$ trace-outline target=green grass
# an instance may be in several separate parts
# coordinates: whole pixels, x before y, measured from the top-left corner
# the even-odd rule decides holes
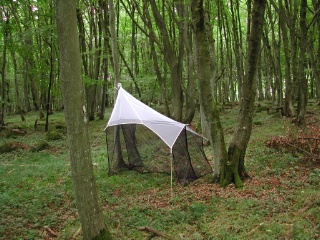
[[[278,152],[265,146],[265,141],[273,135],[285,135],[289,129],[296,128],[288,120],[262,111],[256,113],[252,136],[247,151],[246,164],[250,179],[245,181],[243,189],[236,189],[233,185],[223,188],[211,183],[210,178],[204,177],[183,188],[175,182],[171,193],[170,176],[163,174],[143,174],[132,171],[128,171],[112,176],[108,176],[105,137],[102,131],[108,120],[97,120],[90,123],[90,137],[93,163],[101,204],[103,208],[107,225],[115,239],[147,239],[147,232],[138,231],[138,227],[149,226],[176,239],[204,240],[213,239],[318,239],[320,234],[320,170],[318,162],[307,162],[298,155],[294,156],[286,152]],[[56,131],[62,135],[62,139],[50,140],[44,130],[44,122],[40,121],[38,132],[33,129],[34,122],[37,117],[37,113],[27,113],[25,122],[21,122],[20,116],[7,116],[5,120],[11,123],[7,126],[20,127],[28,132],[23,136],[8,136],[4,131],[0,132],[0,146],[7,142],[18,142],[20,147],[14,151],[0,154],[0,239],[72,239],[80,226],[74,201],[63,113],[57,112],[50,116],[49,131]],[[234,108],[224,111],[221,117],[227,140],[231,136],[238,110]],[[31,150],[45,141],[49,145],[35,152]]]

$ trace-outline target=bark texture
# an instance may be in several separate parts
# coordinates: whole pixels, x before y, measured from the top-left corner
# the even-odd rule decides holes
[[[204,7],[203,0],[193,0],[191,6],[193,27],[194,31],[195,46],[196,50],[197,57],[198,73],[197,71],[198,77],[200,93],[200,104],[204,114],[203,114],[208,127],[210,142],[212,147],[214,159],[214,180],[219,180],[221,172],[220,169],[220,163],[225,159],[227,154],[225,144],[222,126],[220,121],[219,112],[217,104],[213,98],[212,92],[210,86],[211,69],[209,64],[207,64],[210,60],[210,54],[208,41],[205,26],[205,20]]]
[[[76,19],[76,0],[65,1],[63,0],[57,0],[57,16],[58,38],[60,54],[60,73],[61,87],[63,96],[65,116],[67,125],[67,132],[70,155],[71,169],[73,183],[76,203],[78,210],[82,228],[84,239],[111,239],[111,236],[106,227],[103,213],[98,201],[98,196],[93,171],[88,132],[88,128],[84,103],[84,88],[81,77],[81,60],[79,46],[79,42]]]
[[[228,159],[223,163],[222,172],[224,175],[221,180],[222,185],[226,186],[232,182],[234,182],[237,187],[243,187],[242,179],[248,176],[245,170],[244,164],[244,160],[248,143],[249,142],[252,129],[254,106],[254,102],[256,94],[256,85],[257,79],[256,75],[257,71],[257,65],[260,53],[260,49],[262,34],[262,29],[264,21],[264,13],[266,5],[266,0],[254,0],[252,12],[252,22],[251,29],[248,41],[248,52],[246,70],[246,74],[243,82],[241,99],[240,100],[240,108],[237,126],[234,134],[228,149]]]

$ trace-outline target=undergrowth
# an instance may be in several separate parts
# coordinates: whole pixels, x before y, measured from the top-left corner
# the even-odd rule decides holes
[[[170,186],[170,176],[163,174],[142,174],[131,170],[109,177],[106,156],[105,136],[103,130],[107,120],[97,120],[90,123],[90,135],[93,164],[102,207],[104,211],[107,226],[115,239],[149,239],[150,232],[140,231],[149,227],[175,239],[205,240],[210,239],[319,239],[320,205],[320,174],[319,159],[310,156],[319,156],[319,141],[316,145],[312,139],[319,139],[319,109],[313,106],[309,111],[306,127],[300,128],[293,125],[290,120],[264,111],[256,112],[252,136],[247,150],[246,165],[250,178],[245,181],[243,189],[236,189],[233,185],[223,188],[210,182],[212,176],[205,176],[184,187],[176,183]],[[3,151],[0,156],[0,239],[81,239],[80,223],[78,217],[72,187],[63,113],[57,112],[50,116],[49,133],[54,133],[56,137],[50,138],[44,131],[44,122],[38,121],[38,127],[34,130],[34,123],[37,118],[37,113],[26,113],[26,122],[21,122],[20,116],[7,116],[8,128],[24,130],[24,134],[8,134],[7,130],[0,131],[0,149],[13,146],[10,151]],[[238,108],[224,110],[221,117],[227,139],[232,135]],[[154,239],[165,239],[159,236]]]

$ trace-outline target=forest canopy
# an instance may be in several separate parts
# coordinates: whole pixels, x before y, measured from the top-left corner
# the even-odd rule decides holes
[[[116,37],[119,55],[120,76],[123,86],[149,104],[162,104],[165,114],[183,122],[191,122],[198,104],[198,88],[196,82],[195,50],[193,46],[194,34],[192,30],[190,5],[189,1],[174,1],[114,0]],[[1,3],[0,63],[1,67],[1,124],[4,124],[4,115],[14,113],[23,113],[33,110],[39,111],[41,117],[45,111],[50,112],[63,108],[61,97],[58,69],[59,64],[56,23],[55,1],[39,0],[6,0]],[[267,3],[259,64],[257,75],[257,92],[256,101],[271,100],[274,107],[281,107],[282,115],[293,116],[300,113],[302,99],[320,97],[320,76],[319,72],[320,60],[320,31],[319,2],[315,0],[308,0],[304,8],[300,1],[272,0]],[[239,101],[241,93],[247,57],[248,43],[247,39],[250,33],[252,2],[235,0],[229,1],[214,0],[216,1],[204,1],[205,9],[205,22],[210,50],[209,64],[211,71],[212,92],[216,101],[222,106]],[[86,1],[80,0],[77,9],[77,16],[82,64],[82,74],[86,92],[86,102],[90,121],[97,117],[103,118],[104,108],[111,105],[113,101],[113,86],[114,74],[109,13],[109,6],[106,1],[90,0]],[[293,107],[298,102],[297,113]]]

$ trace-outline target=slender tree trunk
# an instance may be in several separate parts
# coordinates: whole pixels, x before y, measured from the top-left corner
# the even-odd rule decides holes
[[[292,85],[291,68],[290,56],[289,41],[287,32],[286,21],[285,10],[281,0],[279,2],[279,21],[282,39],[283,41],[283,49],[285,57],[285,90],[284,111],[284,115],[288,117],[290,117],[294,116],[293,97],[293,89]]]
[[[308,44],[308,51],[310,60],[310,64],[312,69],[312,76],[313,76],[315,80],[316,90],[316,96],[319,100],[320,98],[320,68],[317,68],[317,61],[320,61],[320,59],[315,60],[313,48],[313,44],[314,43],[310,42]]]
[[[170,74],[171,92],[173,108],[172,118],[178,121],[182,120],[183,99],[182,84],[182,65],[183,49],[181,46],[181,42],[179,42],[180,47],[179,47],[178,55],[170,41],[169,34],[165,23],[154,0],[150,0],[151,9],[156,23],[162,36],[163,42],[163,50],[165,59],[170,69]],[[179,39],[182,33],[180,33]]]
[[[107,53],[111,52],[109,44],[109,40],[110,38],[108,29],[109,27],[109,18],[107,9],[108,3],[102,0],[99,0],[100,8],[100,15],[102,24],[103,44],[103,50],[106,54]],[[107,93],[109,77],[110,77],[109,70],[109,64],[108,57],[109,56],[105,55],[102,60],[103,64],[103,78],[104,80],[102,88],[101,106],[100,110],[99,117],[100,120],[104,119],[105,109],[105,108],[108,104]]]
[[[306,51],[307,31],[306,18],[307,0],[301,0],[300,13],[300,45],[299,66],[299,78],[298,99],[297,118],[297,122],[299,125],[304,124],[305,120],[306,111],[308,95],[308,85],[305,72],[306,60]]]
[[[243,64],[243,59],[242,54],[243,56],[242,42],[241,27],[240,23],[237,22],[237,16],[239,16],[239,11],[239,7],[234,8],[234,2],[235,0],[231,0],[230,3],[230,7],[232,19],[232,26],[234,42],[235,45],[234,50],[235,59],[237,72],[238,90],[238,95],[241,96],[244,75]],[[238,7],[239,5],[238,0],[236,0],[237,5]],[[238,13],[235,13],[235,8],[238,12]]]
[[[298,41],[299,37],[298,32],[298,27],[297,29],[298,23],[297,21],[298,17],[298,0],[293,0],[291,1],[285,1],[285,8],[287,11],[286,15],[287,21],[286,20],[289,29],[290,35],[291,67],[292,84],[293,88],[292,91],[294,100],[295,99],[297,99],[298,89],[298,77],[299,73],[298,68],[299,64],[298,63]]]
[[[152,26],[151,18],[148,7],[147,8],[146,0],[144,6],[143,10],[143,14],[141,16],[147,27],[149,31],[149,39],[151,55],[153,60],[153,64],[154,70],[156,74],[158,83],[159,83],[161,93],[161,97],[165,104],[166,109],[165,110],[167,116],[170,116],[170,110],[168,106],[167,89],[167,87],[165,75],[161,73],[159,59],[156,50],[156,43],[155,45],[156,38],[156,34],[153,29]],[[141,11],[139,11],[140,13],[141,15]]]
[[[17,61],[15,51],[11,51],[11,56],[13,64],[14,76],[15,96],[16,94],[16,104],[17,108],[16,113],[20,114],[22,117],[24,112],[22,103],[21,99],[19,86],[17,72]]]
[[[194,54],[192,46],[192,29],[190,29],[188,21],[182,21],[182,33],[179,35],[184,39],[179,42],[185,47],[186,55],[187,87],[185,91],[186,100],[185,113],[183,120],[184,122],[190,124],[193,119],[195,114],[196,108],[196,96],[195,65]],[[188,4],[177,4],[177,7],[180,19],[186,19],[189,17],[188,12]]]
[[[52,114],[51,97],[51,89],[53,84],[54,76],[53,71],[54,73],[54,61],[53,40],[51,35],[50,40],[49,46],[50,50],[50,64],[49,81],[49,85],[47,90],[46,113],[46,118],[45,131],[47,132],[49,128],[49,115]],[[51,0],[50,2],[50,8],[52,12],[53,5]],[[50,20],[50,24],[53,25],[53,19],[51,15]],[[40,108],[38,109],[41,109],[41,105]],[[52,31],[51,34],[53,34]]]
[[[3,126],[5,125],[4,116],[5,116],[6,106],[5,101],[6,103],[6,89],[7,87],[5,79],[6,77],[5,73],[6,73],[7,53],[8,33],[9,22],[9,18],[7,15],[7,20],[5,21],[3,34],[4,43],[2,55],[1,77],[1,97],[0,101],[1,105],[0,114],[0,125]]]
[[[117,86],[120,82],[120,70],[118,52],[118,47],[116,30],[115,21],[115,12],[113,0],[109,0],[109,19],[110,25],[111,41],[112,45],[111,49],[112,53],[114,76],[114,85]],[[120,168],[124,168],[126,167],[126,163],[124,161],[121,149],[120,138],[120,126],[114,126],[116,127],[114,139],[115,139],[115,158],[116,160],[115,165],[118,167],[114,170],[117,171],[122,169]],[[115,100],[117,97],[117,91],[115,91],[114,98]]]
[[[35,78],[35,73],[36,65],[34,56],[34,52],[31,50],[33,46],[34,42],[33,36],[30,34],[26,34],[25,44],[26,44],[28,53],[27,51],[25,58],[26,64],[26,76],[29,82],[29,87],[30,87],[33,104],[35,110],[38,111],[39,109],[39,98],[38,89],[36,85]],[[29,31],[30,27],[30,23],[28,22],[25,27],[26,28],[26,32]],[[28,10],[31,11],[31,9]]]
[[[236,187],[243,187],[242,178],[248,177],[244,166],[244,160],[248,143],[250,139],[252,129],[252,125],[254,109],[254,102],[256,94],[256,83],[257,65],[260,52],[260,48],[263,30],[264,18],[264,13],[266,5],[266,0],[253,0],[252,18],[252,22],[248,45],[247,63],[246,68],[246,73],[243,84],[242,93],[240,100],[240,109],[237,126],[228,148],[228,160],[223,163],[221,171],[225,174],[222,177],[222,185],[225,186],[233,182],[235,183]]]
[[[317,47],[314,54],[313,75],[315,77],[316,91],[316,96],[319,100],[320,98],[320,41],[318,41],[317,46]],[[320,1],[314,0],[312,0],[314,9],[315,9],[315,18],[316,22],[315,31],[315,38],[320,39],[320,10],[319,12],[320,6]],[[310,43],[312,47],[313,44],[314,43]]]
[[[74,186],[75,197],[82,227],[83,235],[83,239],[111,239],[111,236],[105,224],[104,216],[98,200],[99,200],[93,170],[90,148],[88,129],[88,123],[85,112],[84,101],[84,89],[81,77],[81,60],[79,48],[79,42],[76,19],[76,0],[57,0],[57,17],[58,39],[60,54],[60,72],[61,86],[64,102],[64,107],[66,121],[70,155],[72,177]]]

